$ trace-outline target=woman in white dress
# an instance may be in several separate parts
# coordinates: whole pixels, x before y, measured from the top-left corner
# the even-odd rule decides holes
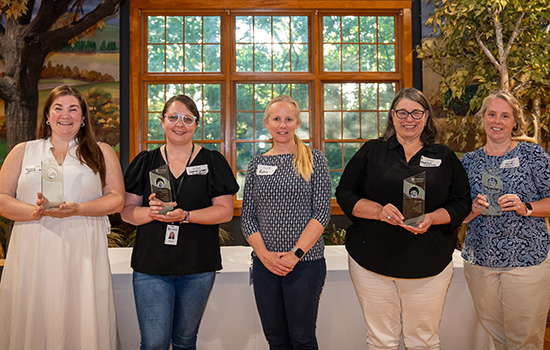
[[[45,103],[42,120],[37,129],[37,140],[17,144],[9,153],[0,171],[0,215],[15,221],[0,286],[0,350],[119,349],[119,343],[106,236],[110,228],[106,215],[121,211],[124,206],[124,188],[122,174],[117,156],[111,146],[95,141],[87,104],[81,92],[64,84],[52,90]],[[41,161],[57,160],[62,169],[64,202],[57,208],[46,209],[48,202],[41,194]]]

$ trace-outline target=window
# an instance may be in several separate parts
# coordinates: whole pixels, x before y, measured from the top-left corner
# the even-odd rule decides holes
[[[213,2],[191,1],[171,2],[160,0],[151,5],[149,1],[137,0],[130,3],[131,33],[130,52],[131,110],[131,158],[144,149],[152,149],[163,143],[163,132],[160,126],[160,114],[166,100],[176,94],[186,94],[194,99],[201,113],[200,126],[194,136],[195,142],[205,147],[218,150],[224,154],[233,168],[239,184],[243,185],[248,162],[256,155],[271,149],[270,136],[263,124],[263,113],[268,101],[280,94],[289,94],[300,104],[303,123],[297,133],[307,145],[323,150],[327,159],[334,189],[347,162],[365,140],[378,137],[385,125],[388,108],[397,90],[412,83],[412,58],[410,1],[386,1],[383,8],[375,8],[381,2],[361,1],[348,1],[344,10],[341,1],[316,2],[312,1],[249,1],[219,1]],[[236,197],[238,209],[242,188]]]

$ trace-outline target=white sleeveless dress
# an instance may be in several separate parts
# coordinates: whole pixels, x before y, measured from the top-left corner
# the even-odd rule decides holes
[[[106,236],[110,229],[107,217],[72,216],[67,218],[44,217],[38,221],[16,222],[12,231],[6,262],[0,283],[0,349],[5,350],[104,350],[120,348],[118,338],[115,308]],[[63,165],[65,201],[81,203],[103,196],[100,177],[76,158],[76,145],[73,141]],[[52,145],[49,140],[41,139],[27,142],[15,198],[23,202],[35,204],[41,181],[41,161],[53,158],[51,150]]]

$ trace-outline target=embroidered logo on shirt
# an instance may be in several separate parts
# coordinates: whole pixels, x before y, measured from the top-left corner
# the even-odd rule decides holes
[[[519,158],[516,156],[515,158],[504,160],[500,166],[500,168],[512,168],[519,167],[520,163],[519,162]]]
[[[187,174],[191,176],[194,175],[204,175],[208,174],[209,171],[207,163],[202,165],[192,166],[186,168],[186,170]]]
[[[441,165],[442,161],[441,159],[434,159],[423,156],[422,155],[420,162],[420,166],[423,167],[438,167]]]
[[[277,166],[273,166],[263,165],[259,164],[256,171],[256,175],[264,175],[262,176],[269,175],[273,175],[275,172],[277,168]]]

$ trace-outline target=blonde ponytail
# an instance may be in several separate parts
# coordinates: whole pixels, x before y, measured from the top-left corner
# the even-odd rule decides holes
[[[294,133],[295,149],[293,159],[293,166],[295,170],[304,180],[308,182],[311,180],[311,176],[313,172],[313,158],[311,149],[305,145],[299,137]],[[264,124],[266,124],[269,117],[271,106],[276,103],[281,102],[285,102],[291,104],[294,108],[295,112],[295,116],[300,126],[302,122],[300,115],[300,109],[298,103],[291,97],[287,95],[279,95],[269,102],[264,113]]]
[[[311,149],[305,145],[299,137],[295,133],[294,137],[295,145],[296,145],[293,160],[293,167],[297,172],[306,182],[310,182],[313,171],[313,158]]]

